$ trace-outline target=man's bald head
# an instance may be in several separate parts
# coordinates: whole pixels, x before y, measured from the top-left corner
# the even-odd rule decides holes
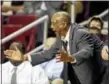
[[[62,12],[57,12],[54,14],[53,15],[51,20],[53,21],[60,20],[61,18],[61,20],[66,22],[69,23],[71,22],[71,18],[69,14],[67,12],[61,11]]]
[[[66,12],[62,12],[64,11],[60,12],[56,12],[52,17],[51,22],[51,27],[53,31],[57,34],[61,36],[65,36],[65,35],[67,32],[70,26],[71,20],[70,15]]]

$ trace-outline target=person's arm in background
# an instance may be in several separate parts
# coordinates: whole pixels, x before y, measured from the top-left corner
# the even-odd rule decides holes
[[[109,52],[108,45],[108,41],[107,39],[106,45],[104,45],[102,49],[101,54],[103,60],[109,60]]]
[[[43,69],[38,65],[33,67],[32,75],[33,77],[32,76],[33,80],[32,78],[32,84],[49,84],[49,81],[47,76]]]
[[[101,56],[103,60],[109,60],[109,56],[108,45],[108,40],[105,42],[101,41],[99,37],[97,35],[93,35],[92,34],[94,43],[95,46],[94,46],[97,53],[98,51],[98,55],[100,52],[100,56]]]

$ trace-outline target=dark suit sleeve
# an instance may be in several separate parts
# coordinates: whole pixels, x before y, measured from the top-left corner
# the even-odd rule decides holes
[[[44,62],[52,59],[56,56],[55,55],[59,50],[58,39],[56,42],[50,49],[42,51],[43,52],[36,53],[32,53],[31,56],[32,62],[31,63],[32,65],[36,65]]]
[[[94,43],[94,48],[96,49],[93,49],[101,52],[101,50],[105,44],[104,43],[104,42],[100,40],[100,38],[96,35],[92,34],[93,41]]]
[[[93,51],[94,47],[91,35],[87,30],[81,29],[77,31],[78,36],[77,34],[75,38],[76,38],[76,41],[78,52],[73,54],[72,57],[73,55],[76,59],[76,64],[79,65],[85,61],[86,60],[90,59],[91,56],[93,56]]]

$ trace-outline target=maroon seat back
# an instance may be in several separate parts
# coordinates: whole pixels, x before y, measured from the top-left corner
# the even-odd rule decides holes
[[[8,24],[20,24],[24,26],[25,26],[36,20],[38,18],[34,15],[12,15],[14,16],[9,16],[8,20]],[[35,41],[36,37],[35,39],[36,30],[36,26],[33,27],[33,28],[25,32],[25,34],[27,42],[28,46],[27,44],[26,52],[27,52],[34,48],[35,47],[35,43],[36,39]]]

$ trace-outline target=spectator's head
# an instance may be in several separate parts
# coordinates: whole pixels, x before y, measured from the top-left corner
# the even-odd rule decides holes
[[[10,50],[16,50],[15,45],[19,50],[23,55],[25,52],[25,48],[23,44],[24,43],[18,42],[12,42],[9,47]]]
[[[70,15],[66,12],[57,12],[52,16],[51,21],[51,27],[53,31],[57,34],[61,36],[65,36],[67,31],[68,31],[71,21],[71,19]]]
[[[10,50],[15,50],[16,52],[16,48],[22,53],[22,57],[23,56],[25,52],[25,48],[23,44],[20,42],[14,42],[10,44],[9,49]],[[9,59],[12,64],[16,66],[17,66],[23,62],[20,62]]]
[[[88,27],[91,32],[92,33],[96,34],[100,34],[102,29],[103,29],[103,21],[98,17],[95,16],[91,18],[89,22]]]
[[[56,42],[56,38],[54,37],[50,37],[45,41],[44,45],[44,49],[48,49],[51,48],[52,45]]]
[[[64,84],[63,79],[59,78],[54,80],[50,83],[53,84]]]

